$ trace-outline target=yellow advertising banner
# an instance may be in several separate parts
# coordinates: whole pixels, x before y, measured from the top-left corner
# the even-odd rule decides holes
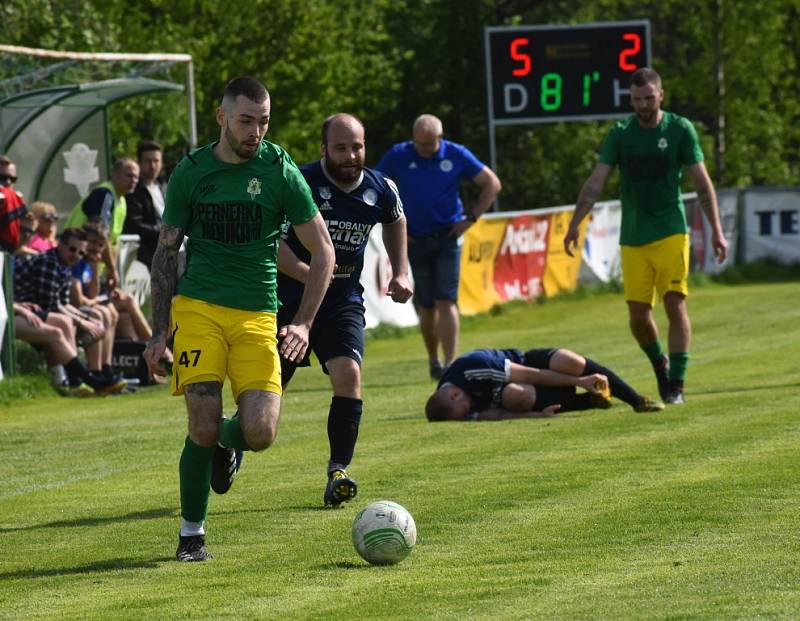
[[[459,294],[459,307],[463,316],[489,311],[494,305],[517,299],[533,299],[543,293],[550,297],[562,292],[574,290],[577,284],[581,262],[581,253],[586,235],[588,219],[581,223],[579,241],[575,257],[569,257],[563,249],[563,239],[572,215],[571,210],[538,214],[534,211],[510,214],[506,217],[495,213],[481,219],[466,231],[463,240]]]
[[[503,302],[494,287],[495,267],[495,259],[505,232],[507,218],[482,218],[467,230],[463,238],[459,292],[459,309],[464,316],[488,311],[493,305]]]
[[[563,246],[563,239],[572,216],[572,211],[564,211],[550,214],[550,223],[548,247],[543,284],[544,292],[547,297],[551,297],[565,291],[573,291],[577,285],[581,261],[581,256],[587,228],[588,217],[584,219],[580,226],[580,235],[578,244],[573,257],[567,255]]]

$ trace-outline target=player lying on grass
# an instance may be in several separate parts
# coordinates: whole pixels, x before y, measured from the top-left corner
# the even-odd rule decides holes
[[[570,350],[561,348],[532,349],[525,353],[515,349],[480,349],[460,356],[445,371],[436,390],[426,403],[426,415],[429,421],[501,420],[517,418],[549,417],[561,412],[612,407],[612,395],[629,404],[637,412],[650,412],[664,410],[662,404],[638,393],[611,370]],[[575,388],[582,388],[586,392],[578,393]]]

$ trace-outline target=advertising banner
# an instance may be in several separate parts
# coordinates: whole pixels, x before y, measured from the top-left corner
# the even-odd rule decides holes
[[[459,293],[459,307],[462,314],[469,315],[487,311],[493,306],[503,301],[494,286],[495,278],[495,260],[506,230],[507,218],[489,218],[483,217],[467,230],[463,239]]]
[[[619,201],[611,201],[597,204],[589,216],[584,221],[588,220],[587,230],[582,248],[583,261],[588,269],[595,278],[603,282],[609,282],[621,277],[619,240],[621,221],[621,205]]]
[[[747,263],[764,258],[772,258],[787,264],[800,261],[800,193],[797,188],[750,188],[742,192],[743,212],[743,261]]]
[[[373,229],[365,251],[363,268],[360,281],[364,289],[363,295],[366,311],[366,328],[372,328],[381,323],[386,323],[399,326],[409,326],[418,324],[417,316],[411,301],[401,304],[395,303],[386,294],[389,282],[392,277],[391,265],[382,240],[382,226],[378,223]]]
[[[572,216],[571,210],[551,214],[550,230],[544,278],[544,291],[547,296],[551,297],[564,291],[571,291],[576,287],[582,259],[579,251],[571,258],[564,250],[563,240]],[[585,239],[586,219],[580,224],[580,235],[578,243],[578,248],[582,247]]]
[[[513,217],[506,222],[505,229],[495,263],[494,288],[502,301],[521,300],[529,300],[535,298],[542,293],[549,237],[550,214],[540,215],[529,214]]]
[[[684,200],[690,232],[691,250],[691,270],[715,275],[733,264],[736,255],[738,231],[737,219],[738,197],[738,190],[734,189],[717,190],[717,198],[722,228],[728,244],[728,259],[721,264],[717,262],[711,240],[711,228],[703,212],[696,194],[684,195]]]

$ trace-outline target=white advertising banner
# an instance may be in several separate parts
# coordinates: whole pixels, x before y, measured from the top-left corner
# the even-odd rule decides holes
[[[621,205],[619,201],[610,201],[596,204],[591,213],[584,244],[582,257],[585,266],[589,268],[593,276],[603,282],[619,279],[621,274],[619,239],[621,220]]]
[[[742,193],[743,215],[743,261],[747,263],[764,258],[771,258],[787,264],[800,261],[800,188],[749,188]]]
[[[378,223],[373,229],[364,254],[364,263],[360,281],[364,289],[363,295],[366,312],[366,328],[372,328],[381,323],[386,323],[399,326],[408,326],[417,325],[418,319],[415,310],[411,301],[401,304],[395,303],[386,293],[389,282],[392,277],[391,265],[382,240],[382,226]]]

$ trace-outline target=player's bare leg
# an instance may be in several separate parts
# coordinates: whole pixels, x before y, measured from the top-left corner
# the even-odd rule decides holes
[[[437,300],[435,301],[438,316],[437,329],[442,346],[444,357],[444,362],[445,368],[451,364],[455,357],[460,327],[460,318],[457,303],[451,300]]]
[[[238,410],[234,417],[222,419],[220,425],[219,440],[214,452],[211,481],[211,489],[218,494],[224,494],[229,491],[242,465],[245,451],[262,451],[269,447],[274,441],[277,435],[281,399],[278,394],[262,390],[253,389],[244,391],[239,395]]]
[[[442,364],[438,358],[439,338],[437,331],[438,314],[436,307],[430,308],[419,307],[420,328],[428,356],[429,362],[429,371],[431,379],[437,380],[441,378],[443,370]]]
[[[628,301],[629,317],[629,325],[631,332],[639,345],[644,346],[658,339],[658,329],[653,316],[652,307],[648,304],[638,302]]]
[[[280,414],[281,396],[275,393],[262,390],[245,390],[239,397],[239,412],[241,431],[247,446],[250,450],[258,452],[266,449],[272,444],[277,436]]]

